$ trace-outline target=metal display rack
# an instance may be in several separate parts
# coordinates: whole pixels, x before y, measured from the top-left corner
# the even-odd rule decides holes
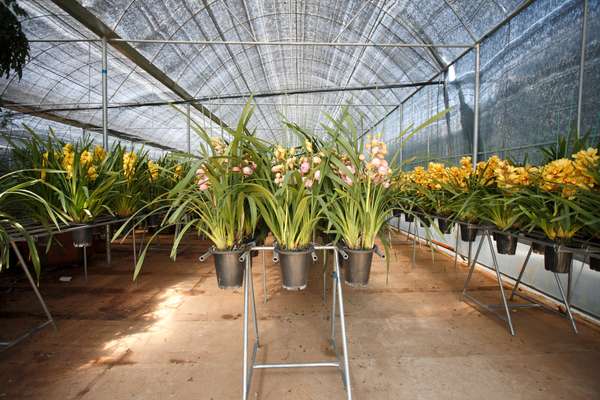
[[[469,247],[467,261],[469,271],[463,287],[462,296],[463,300],[471,302],[495,315],[506,323],[509,331],[513,336],[516,334],[512,320],[510,310],[521,308],[541,308],[567,317],[574,332],[579,333],[572,313],[570,300],[571,288],[572,262],[568,272],[568,282],[566,291],[559,277],[559,273],[553,272],[560,299],[565,308],[565,314],[561,313],[530,297],[517,292],[534,248],[530,247],[511,292],[508,298],[504,290],[503,274],[500,270],[496,252],[492,239],[492,234],[497,233],[517,237],[520,243],[531,245],[535,243],[556,248],[557,252],[573,253],[574,259],[578,256],[584,260],[596,254],[600,255],[600,248],[585,242],[578,243],[582,247],[571,247],[557,244],[547,239],[531,237],[524,234],[500,231],[491,226],[467,224],[460,222],[455,222],[456,230],[456,243],[454,251],[454,262],[456,267],[459,251],[458,242],[460,233],[458,228],[460,224],[470,225],[473,229],[477,229],[481,238],[473,257],[471,253],[473,241],[468,242]],[[488,243],[492,257],[493,268],[491,268],[495,273],[502,302],[498,304],[488,304],[484,303],[468,293],[468,287],[484,242]],[[411,232],[412,221],[408,228],[407,235],[413,235],[414,240],[422,240],[418,235]],[[528,302],[525,304],[511,302],[516,296]],[[414,225],[417,225],[418,217],[415,217]],[[415,248],[413,244],[413,261]]]
[[[536,301],[530,297],[516,293],[519,286],[533,250],[531,246],[528,252],[510,296],[508,300],[504,290],[502,274],[499,270],[497,258],[491,237],[491,233],[499,233],[516,237],[522,242],[530,244],[535,243],[556,248],[557,252],[564,252],[587,257],[591,254],[600,254],[600,250],[589,246],[585,248],[570,247],[557,244],[548,240],[538,239],[524,236],[520,234],[499,231],[495,229],[485,226],[476,226],[483,234],[475,254],[470,264],[469,271],[464,285],[462,294],[463,298],[471,301],[483,308],[491,312],[506,322],[509,332],[514,336],[515,332],[511,316],[510,310],[516,308],[523,308],[540,307],[554,312],[558,312]],[[487,239],[489,245],[493,263],[493,269],[496,275],[502,302],[501,304],[485,304],[478,300],[467,292],[469,282],[478,259],[483,243]],[[568,318],[575,333],[579,333],[571,310],[570,299],[570,283],[566,293],[557,272],[552,272]],[[516,303],[508,303],[516,296],[528,301],[528,304]],[[503,315],[496,310],[500,308],[504,311]],[[570,277],[572,266],[568,271]]]
[[[344,311],[344,301],[341,282],[338,247],[331,245],[324,246],[314,246],[314,250],[332,251],[334,257],[332,277],[333,281],[331,316],[331,332],[330,343],[336,355],[336,360],[296,363],[256,363],[256,356],[260,346],[255,297],[252,275],[252,262],[251,251],[255,250],[262,251],[274,251],[274,246],[259,246],[247,247],[242,256],[245,266],[243,289],[244,302],[243,321],[243,364],[242,387],[242,400],[248,400],[252,380],[253,370],[258,369],[314,368],[336,368],[340,370],[346,394],[348,400],[352,400],[352,394],[349,369],[348,344]],[[252,305],[252,316],[255,337],[251,357],[249,357],[249,331],[250,301]],[[342,353],[340,354],[336,339],[336,307],[339,314]]]
[[[0,342],[0,351],[11,348],[45,327],[51,324],[56,331],[56,324],[30,272],[26,262],[17,244],[26,240],[22,233],[15,230],[9,230],[10,244],[16,255],[18,262],[26,276],[27,280],[43,310],[46,317],[45,321],[28,330],[14,339]],[[126,219],[105,218],[98,219],[94,224],[75,226],[64,226],[59,228],[55,226],[45,226],[34,223],[25,224],[24,226],[29,235],[35,240],[44,237],[48,237],[57,234],[71,232],[83,229],[91,228],[106,227],[106,257],[107,263],[111,264],[110,231],[110,225],[125,222]],[[87,260],[86,247],[83,247],[84,271],[84,275],[87,282]]]

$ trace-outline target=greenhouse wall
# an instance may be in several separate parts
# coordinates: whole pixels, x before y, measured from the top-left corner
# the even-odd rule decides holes
[[[481,67],[480,78],[480,126],[478,144],[478,158],[482,160],[496,154],[504,158],[535,163],[541,161],[540,148],[555,145],[559,137],[573,132],[577,124],[582,32],[584,9],[584,1],[548,1],[536,1],[483,41],[480,46]],[[432,161],[440,161],[450,164],[456,163],[462,156],[471,156],[473,151],[474,84],[475,54],[472,49],[450,67],[443,76],[438,77],[444,84],[421,87],[397,109],[371,130],[382,134],[393,148],[397,148],[398,131],[409,126],[416,126],[442,110],[450,110],[446,116],[412,138],[401,150],[406,169]],[[597,139],[600,126],[600,84],[596,78],[600,75],[600,0],[589,0],[588,7],[581,113],[581,132]],[[573,261],[572,292],[572,304],[580,310],[596,317],[600,317],[600,302],[594,292],[600,285],[600,276],[581,260]],[[553,275],[544,270],[543,257],[533,254],[523,282],[554,298],[559,297]],[[499,256],[500,270],[511,277],[516,278],[529,248],[520,243],[516,257]],[[479,262],[487,266],[491,265],[491,254],[485,242]],[[445,235],[434,239],[454,247],[455,235]],[[468,254],[466,243],[459,242],[459,253]]]

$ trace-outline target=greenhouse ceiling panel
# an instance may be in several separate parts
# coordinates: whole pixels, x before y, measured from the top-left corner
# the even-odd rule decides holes
[[[31,59],[21,78],[0,79],[0,92],[3,103],[11,108],[98,127],[102,127],[102,42],[98,41],[100,33],[108,37],[108,74],[109,130],[180,151],[187,147],[186,104],[172,106],[169,102],[193,99],[191,114],[197,125],[219,135],[224,125],[234,125],[249,95],[256,95],[252,126],[261,137],[278,142],[291,141],[282,121],[286,119],[314,132],[321,132],[328,115],[335,117],[345,104],[362,115],[365,128],[373,126],[424,83],[430,80],[469,48],[453,44],[471,45],[513,12],[522,2],[513,0],[341,1],[143,0],[32,0],[19,2],[29,15],[22,22],[29,40],[88,39],[93,41],[31,42]],[[391,47],[392,43],[414,44],[422,47]],[[127,52],[119,40],[129,40]],[[199,141],[193,137],[192,147]]]

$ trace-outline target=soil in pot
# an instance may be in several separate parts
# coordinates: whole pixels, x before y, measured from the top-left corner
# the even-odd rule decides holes
[[[313,248],[302,250],[290,251],[277,248],[276,249],[279,259],[282,277],[282,286],[288,290],[301,290],[305,289],[307,285],[309,268],[312,261],[311,253]]]
[[[559,252],[555,246],[546,246],[544,252],[544,261],[545,269],[552,272],[557,273],[567,273],[570,271],[573,255],[573,253],[561,251]]]
[[[367,250],[357,250],[344,247],[343,250],[348,254],[348,259],[342,259],[342,265],[344,269],[344,279],[347,284],[352,287],[366,287],[369,281],[373,255],[373,249]]]
[[[518,242],[518,237],[505,233],[494,232],[493,237],[496,242],[496,245],[498,254],[509,255],[515,255]]]
[[[219,288],[224,289],[231,289],[240,288],[243,282],[244,262],[240,261],[240,257],[243,253],[243,250],[220,251],[214,250],[213,252],[214,262],[217,278]]]
[[[462,224],[459,224],[461,236],[461,240],[465,242],[474,242],[476,238],[478,232],[478,228],[474,225],[461,223]]]

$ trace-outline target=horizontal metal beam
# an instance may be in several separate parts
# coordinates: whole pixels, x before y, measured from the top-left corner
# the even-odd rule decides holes
[[[387,84],[381,84],[362,86],[333,87],[302,89],[256,93],[241,93],[224,95],[210,96],[181,100],[171,101],[164,101],[140,103],[129,103],[114,105],[109,105],[108,109],[132,108],[141,107],[152,107],[161,106],[190,104],[196,108],[200,107],[206,108],[199,104],[210,103],[217,105],[214,100],[224,100],[250,98],[262,98],[308,94],[330,93],[354,91],[379,90],[386,90],[402,88],[426,86],[443,84],[443,81],[428,81],[426,82],[418,82]],[[90,107],[61,107],[40,109],[39,112],[60,112],[79,111],[100,110],[102,106],[94,106]],[[257,103],[259,106],[263,103]],[[394,107],[398,106],[395,103]]]
[[[260,102],[260,106],[287,106],[294,107],[292,106],[309,107],[313,106],[316,107],[327,106],[336,107],[342,105],[346,105],[350,107],[394,107],[398,106],[398,103],[354,103],[347,104],[333,103],[293,103],[287,102],[283,103],[275,102]],[[102,103],[91,103],[71,102],[69,103],[20,103],[18,104],[24,107],[60,107],[77,106],[100,107]],[[246,105],[246,102],[227,102],[207,101],[203,101],[202,105],[215,105],[238,106],[242,106]],[[134,105],[137,103],[126,103],[112,102],[113,106],[128,106]]]
[[[152,39],[114,38],[110,38],[107,40],[111,43],[167,44],[172,45],[195,45],[218,46],[291,46],[296,47],[300,46],[307,47],[368,47],[391,48],[472,48],[474,44],[464,43],[429,43],[381,42],[371,42],[367,43],[363,42],[317,42],[303,41],[299,42],[285,41],[235,41],[213,40],[186,40]],[[28,41],[31,43],[62,42],[89,42],[102,41],[99,39],[91,39],[87,38],[77,39],[33,39]]]
[[[32,115],[45,119],[61,123],[67,125],[91,131],[97,131],[100,136],[102,133],[102,127],[97,125],[86,123],[58,115],[31,107],[27,107],[9,101],[3,100],[0,106],[23,114]],[[181,150],[155,142],[146,140],[132,134],[112,129],[108,129],[108,134],[113,137],[138,143],[146,144],[153,147],[159,148],[166,151],[171,151],[180,152]]]

